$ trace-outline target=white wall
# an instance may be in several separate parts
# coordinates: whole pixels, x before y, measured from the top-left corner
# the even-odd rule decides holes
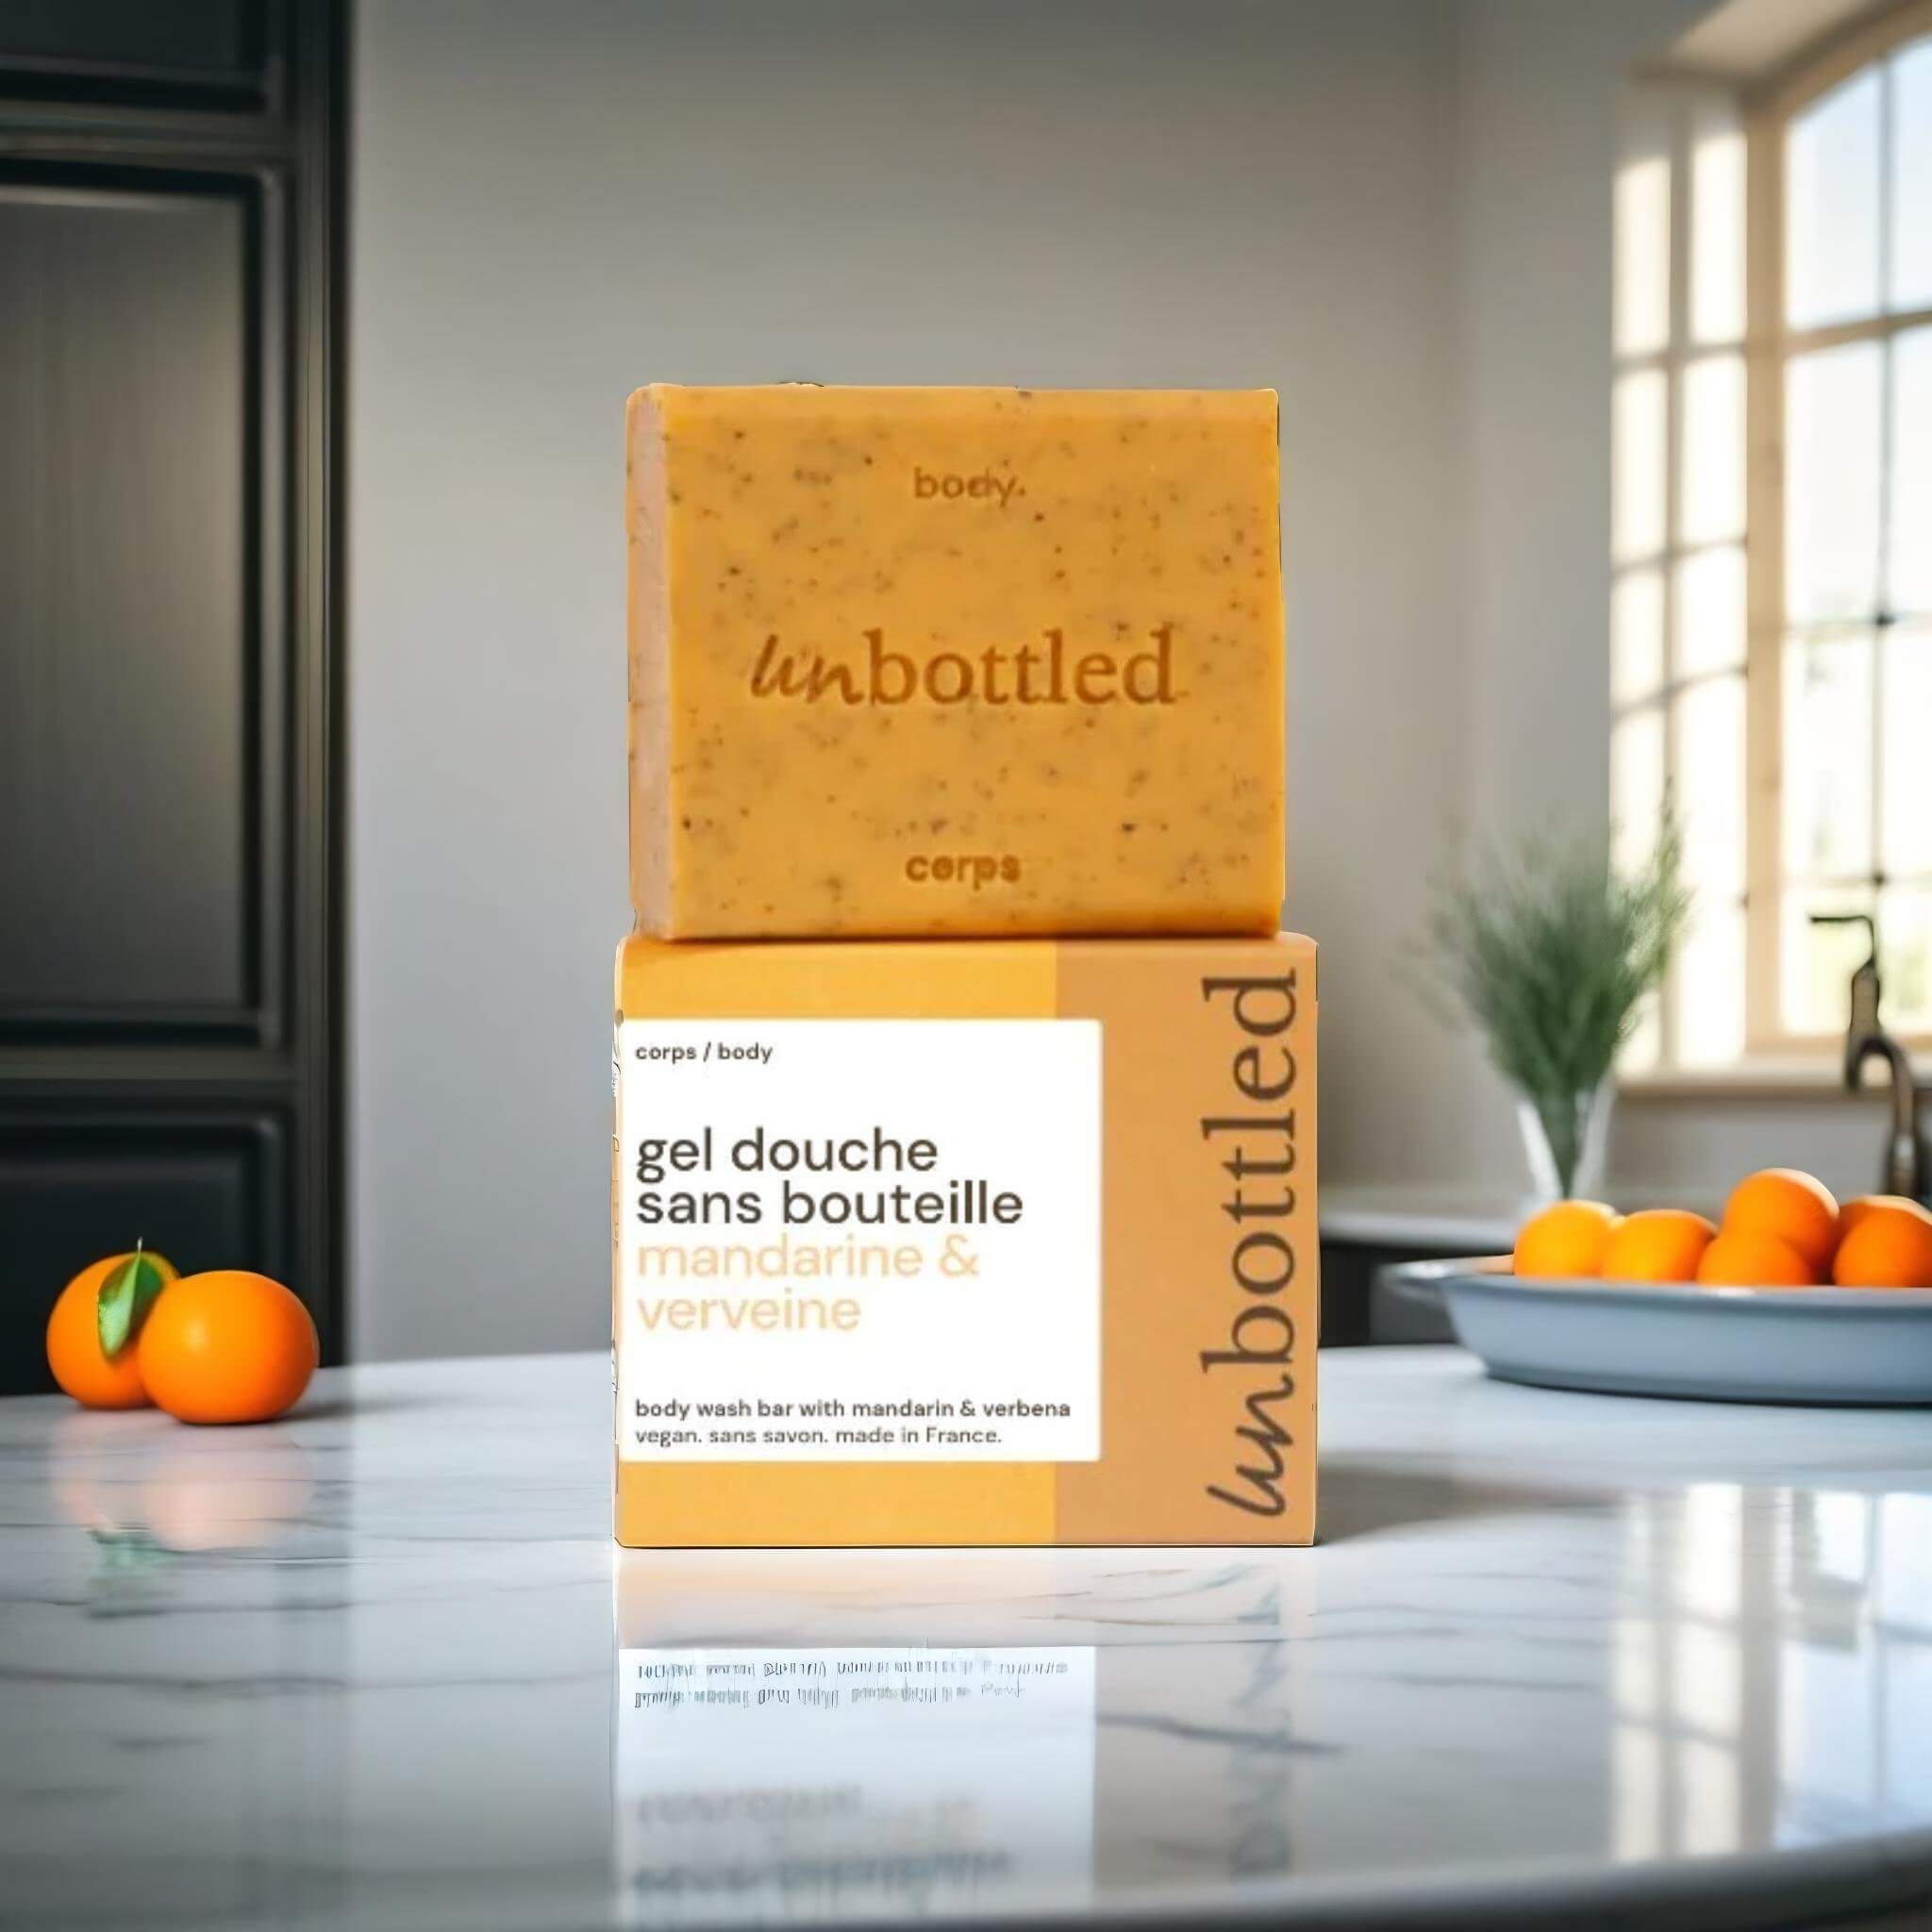
[[[351,1315],[363,1357],[597,1344],[605,1335],[608,968],[625,909],[620,412],[643,379],[1273,384],[1283,393],[1290,640],[1291,920],[1324,942],[1324,1167],[1329,1179],[1512,1185],[1521,1168],[1509,1105],[1467,1041],[1439,1031],[1397,970],[1453,822],[1502,832],[1605,815],[1610,175],[1624,77],[1703,9],[1695,0],[362,0],[358,16],[350,394]],[[1876,1105],[1625,1102],[1612,1150],[1624,1178],[1696,1191],[1767,1160],[1803,1161],[1839,1186],[1866,1186],[1880,1144]]]
[[[596,1344],[607,1333],[608,980],[625,909],[620,412],[643,379],[1273,384],[1283,393],[1291,641],[1291,920],[1324,941],[1324,1158],[1331,1174],[1448,1178],[1464,1170],[1471,1052],[1427,1022],[1392,972],[1442,824],[1460,802],[1467,752],[1456,554],[1453,100],[1456,16],[1434,0],[1043,2],[1040,0],[363,1],[358,11],[350,393],[351,1322],[361,1357]]]

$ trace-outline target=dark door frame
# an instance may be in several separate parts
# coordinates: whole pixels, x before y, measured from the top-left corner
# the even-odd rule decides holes
[[[245,58],[234,68],[0,54],[0,178],[97,186],[192,185],[250,196],[265,231],[252,325],[261,350],[255,441],[270,485],[252,573],[262,643],[258,697],[276,758],[258,791],[251,889],[261,895],[255,1001],[224,1016],[81,1007],[0,1011],[0,1126],[28,1138],[192,1131],[193,1122],[254,1118],[267,1142],[258,1158],[263,1267],[279,1259],[317,1317],[325,1361],[343,1360],[348,1341],[342,1284],[343,526],[348,0],[262,0],[243,8]]]

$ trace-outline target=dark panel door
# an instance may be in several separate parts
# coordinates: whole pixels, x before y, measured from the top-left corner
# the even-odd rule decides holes
[[[259,0],[0,0],[0,86],[16,97],[58,97],[221,103],[260,101],[265,95],[266,8]]]
[[[331,635],[338,549],[331,506],[338,379],[341,24],[334,7],[71,0],[57,9],[0,1],[0,1393],[45,1386],[39,1330],[64,1280],[88,1260],[143,1240],[183,1267],[253,1266],[290,1281],[315,1310],[330,1359],[341,1347],[337,1274],[336,675]]]
[[[0,176],[0,581],[7,589],[8,647],[0,704],[0,883],[17,940],[0,951],[0,1025],[17,1038],[56,1023],[78,1029],[141,1024],[250,1031],[259,999],[261,939],[253,852],[265,804],[254,781],[281,768],[278,745],[263,759],[254,698],[260,666],[254,590],[257,519],[274,504],[250,441],[260,358],[250,351],[260,220],[252,184],[221,179],[140,190],[100,185],[95,170]]]

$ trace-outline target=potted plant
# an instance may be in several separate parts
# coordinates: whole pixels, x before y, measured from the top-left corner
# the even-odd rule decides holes
[[[1690,909],[1690,895],[1681,883],[1681,839],[1673,814],[1666,810],[1655,848],[1628,877],[1618,875],[1607,833],[1557,841],[1532,836],[1508,853],[1489,848],[1439,879],[1424,932],[1425,995],[1475,1025],[1492,1064],[1515,1091],[1535,1190],[1541,1198],[1565,1198],[1599,1184],[1616,1058],[1639,1021],[1644,1001],[1659,987]]]

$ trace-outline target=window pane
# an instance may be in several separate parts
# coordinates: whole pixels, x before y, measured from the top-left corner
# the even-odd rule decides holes
[[[1881,1020],[1895,1032],[1932,1032],[1932,892],[1923,888],[1889,887],[1880,895],[1879,928],[1882,984]]]
[[[1744,1044],[1744,922],[1741,908],[1724,902],[1700,902],[1676,957],[1672,981],[1677,1061],[1686,1066],[1710,1066],[1731,1063],[1740,1057]]]
[[[1745,145],[1732,103],[1705,100],[1697,106],[1692,124],[1690,270],[1690,308],[1692,339],[1703,345],[1737,341],[1744,333],[1745,275]]]
[[[1786,646],[1783,700],[1783,865],[1787,877],[1856,876],[1871,873],[1872,633],[1858,632],[1790,640]]]
[[[1892,62],[1892,185],[1890,306],[1896,310],[1932,306],[1932,36],[1903,49]]]
[[[1699,553],[1681,561],[1676,573],[1674,675],[1683,678],[1742,665],[1746,644],[1745,560],[1742,547],[1733,546]]]
[[[1613,705],[1620,708],[1656,694],[1664,680],[1662,579],[1656,568],[1627,572],[1613,582],[1611,593],[1611,691]]]
[[[1659,371],[1642,371],[1624,375],[1615,383],[1613,394],[1613,502],[1612,548],[1617,560],[1624,561],[1654,555],[1663,547],[1666,446],[1665,413],[1665,378]]]
[[[1932,328],[1920,328],[1897,336],[1892,345],[1892,481],[1889,552],[1890,607],[1898,612],[1932,614]],[[1932,230],[1932,188],[1928,188],[1923,212],[1926,227]]]
[[[1787,891],[1783,909],[1781,957],[1781,1004],[1785,1029],[1795,1034],[1842,1034],[1848,1024],[1850,978],[1868,954],[1862,926],[1815,926],[1810,924],[1811,913],[1873,912],[1874,895],[1871,887],[1793,890]]]
[[[1615,192],[1614,347],[1619,355],[1652,354],[1666,345],[1669,323],[1670,164],[1664,154],[1653,154],[1628,160],[1618,170]]]
[[[1710,542],[1742,535],[1744,517],[1744,364],[1740,355],[1704,358],[1688,365],[1683,376],[1678,520],[1680,539],[1687,543]]]
[[[1822,97],[1791,124],[1786,149],[1786,309],[1791,326],[1807,327],[1874,313],[1878,306],[1879,114],[1880,82],[1877,69],[1869,68]]]
[[[1745,690],[1742,675],[1730,675],[1694,686],[1681,693],[1674,706],[1674,791],[1683,837],[1685,877],[1690,885],[1706,897],[1724,898],[1741,893],[1744,881],[1744,763]]]
[[[1886,873],[1894,877],[1920,876],[1932,883],[1932,625],[1896,627],[1884,633],[1882,666],[1882,777],[1881,861]]]
[[[1788,614],[1796,621],[1867,615],[1876,611],[1882,351],[1874,342],[1859,342],[1793,358],[1788,369],[1786,405],[1786,579]]]
[[[1632,1030],[1618,1058],[1618,1070],[1626,1074],[1647,1072],[1658,1068],[1662,1059],[1661,1028],[1657,999],[1654,995],[1643,1003]]]
[[[1648,859],[1655,848],[1659,826],[1664,785],[1664,732],[1662,712],[1651,707],[1619,721],[1612,729],[1610,764],[1614,861],[1621,872],[1631,873]]]

